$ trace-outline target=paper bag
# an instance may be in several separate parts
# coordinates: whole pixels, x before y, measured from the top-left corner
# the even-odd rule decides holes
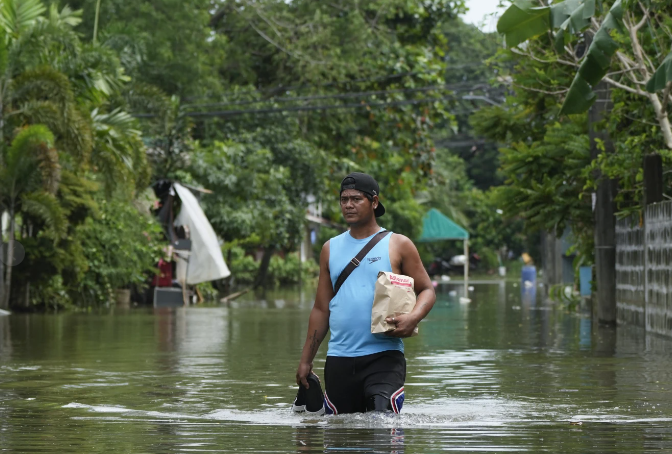
[[[375,289],[371,321],[371,333],[384,333],[395,329],[395,324],[389,324],[385,321],[386,317],[393,317],[409,313],[414,309],[416,302],[416,296],[414,290],[414,280],[410,277],[389,272],[380,271],[375,285]],[[418,328],[416,327],[412,335],[414,336],[418,334]]]

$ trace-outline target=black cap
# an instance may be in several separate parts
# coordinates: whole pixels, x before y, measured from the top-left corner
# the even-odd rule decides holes
[[[365,173],[353,172],[346,176],[341,182],[340,193],[347,189],[354,189],[372,196],[378,196],[380,199],[380,192],[379,185],[373,177]],[[374,211],[375,216],[379,217],[385,214],[385,208],[379,199],[378,205]]]

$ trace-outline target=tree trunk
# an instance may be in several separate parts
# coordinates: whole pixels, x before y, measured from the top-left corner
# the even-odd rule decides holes
[[[230,294],[232,290],[232,285],[233,275],[232,273],[229,277],[224,279],[224,283],[225,291],[226,294]],[[228,249],[226,262],[228,267],[232,267],[232,249],[230,248]]]
[[[656,114],[656,118],[660,126],[666,146],[672,150],[672,127],[668,118],[666,106],[669,102],[664,99],[662,104],[657,93],[647,93],[646,96],[648,96]],[[630,24],[627,28],[630,36],[633,52],[639,65],[638,67],[644,81],[648,81],[651,77],[651,74],[647,68],[647,61],[648,57],[645,58],[644,51],[637,34],[639,30],[634,24]],[[663,96],[670,95],[667,89],[663,92]]]
[[[10,228],[8,240],[7,264],[5,286],[4,299],[2,303],[2,309],[9,309],[9,304],[11,289],[12,267],[14,252],[15,219],[14,208],[10,208],[9,218]]]
[[[275,247],[269,246],[264,249],[264,251],[256,279],[255,278],[254,287],[257,288],[262,287],[266,287],[267,283],[267,277],[270,261],[275,251]]]
[[[25,296],[24,305],[26,309],[30,307],[30,282],[28,281],[25,286]]]

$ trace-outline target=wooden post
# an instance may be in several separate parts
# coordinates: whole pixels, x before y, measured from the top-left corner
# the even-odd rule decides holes
[[[191,250],[189,250],[186,255],[186,268],[185,272],[184,281],[182,282],[182,286],[183,306],[185,307],[189,305],[188,294],[188,285],[187,287],[188,272],[190,260],[190,254]]]
[[[543,279],[546,296],[552,287],[563,283],[562,244],[561,240],[557,238],[555,232],[551,231],[544,231],[542,234],[542,260],[541,267],[543,270]]]
[[[470,264],[469,255],[469,250],[468,241],[466,238],[463,243],[464,243],[465,266],[464,269],[464,297],[469,299],[468,290],[468,286],[469,268]]]
[[[615,181],[605,178],[600,181],[596,192],[594,237],[595,241],[595,261],[597,288],[597,322],[612,325],[616,323],[616,278],[615,265],[616,261],[615,242],[615,205],[614,200],[617,190]],[[596,125],[604,119],[611,108],[610,90],[607,84],[602,81],[596,88],[597,100],[588,113],[589,131],[591,142],[591,156],[594,160],[603,151],[598,148],[597,138],[604,143],[606,153],[614,153],[613,143],[605,130],[597,130]]]
[[[12,269],[14,261],[14,255],[15,219],[14,206],[11,206],[9,213],[9,232],[6,261],[5,277],[4,286],[5,284],[4,299],[0,304],[0,309],[9,309],[9,306],[11,291]]]
[[[460,303],[468,303],[472,300],[469,298],[468,289],[469,265],[470,267],[469,253],[468,238],[463,240],[465,261],[464,268],[464,296],[459,298]]]

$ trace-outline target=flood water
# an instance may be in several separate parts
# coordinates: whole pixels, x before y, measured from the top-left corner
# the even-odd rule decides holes
[[[420,326],[420,335],[405,342],[408,365],[405,406],[400,417],[377,414],[343,415],[308,419],[292,414],[289,408],[295,394],[294,375],[306,331],[312,294],[309,290],[267,294],[264,300],[250,296],[227,307],[196,307],[174,310],[133,309],[124,311],[105,310],[92,314],[44,314],[0,316],[0,452],[112,452],[135,453],[209,452],[344,452],[418,453],[448,451],[485,452],[633,452],[672,451],[672,341],[631,328],[597,329],[586,317],[529,300],[521,301],[519,287],[503,283],[476,285],[471,304],[462,304],[448,292],[460,286],[441,285],[436,307]],[[325,343],[315,363],[319,376],[324,363]]]

